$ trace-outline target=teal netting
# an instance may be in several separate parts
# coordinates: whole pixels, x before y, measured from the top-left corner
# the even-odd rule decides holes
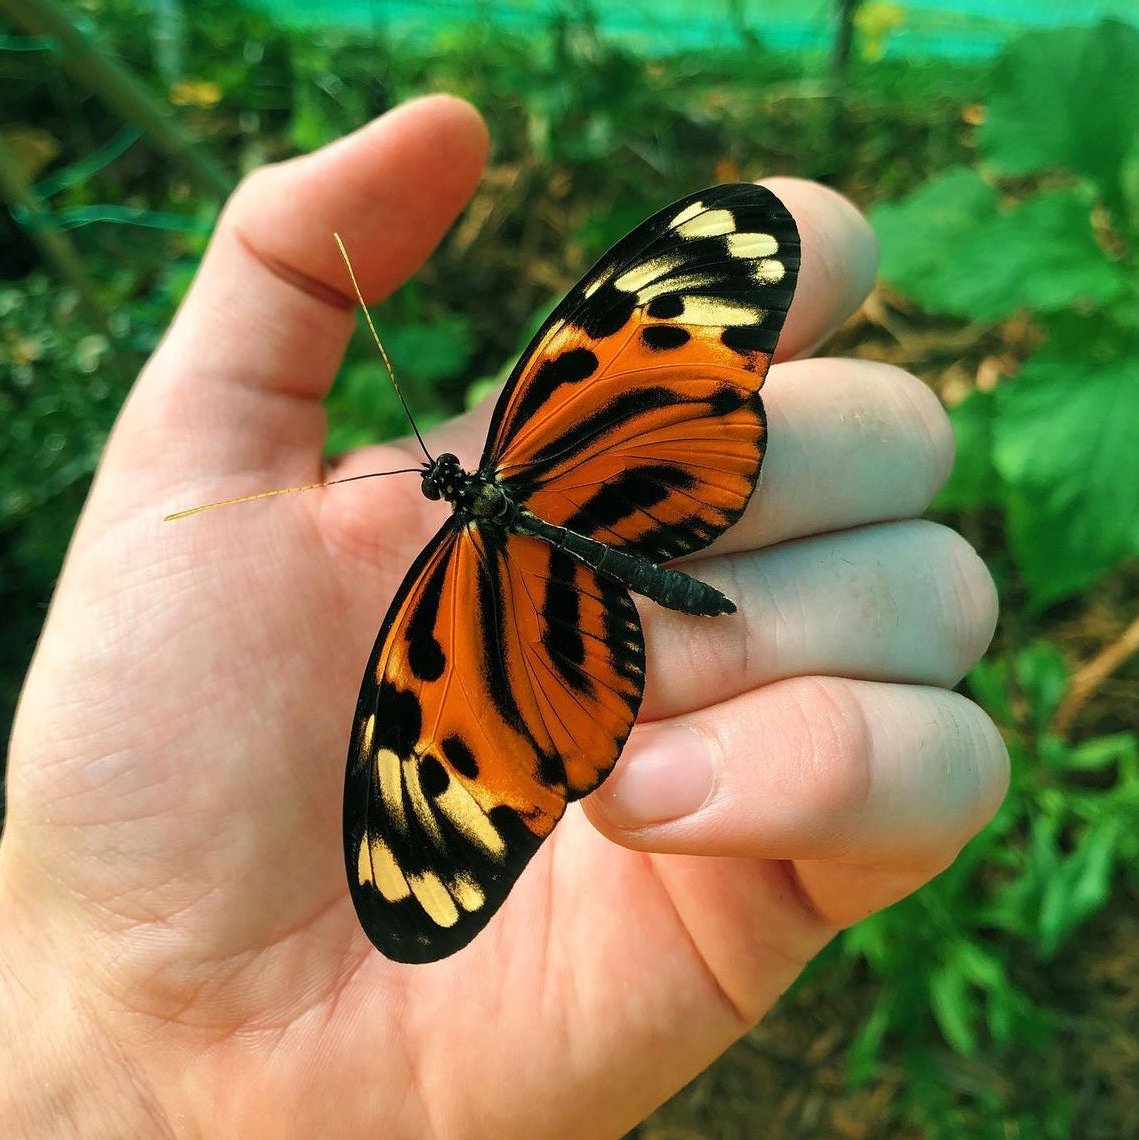
[[[865,0],[856,16],[862,43],[877,54],[977,60],[995,55],[1010,37],[1025,29],[1091,25],[1110,15],[1139,25],[1139,0]],[[835,38],[836,0],[639,0],[618,0],[587,5],[602,31],[655,55],[708,46],[738,45],[742,34],[757,35],[773,50],[828,51]],[[457,23],[476,21],[519,31],[546,27],[561,12],[582,11],[582,5],[556,0],[246,0],[287,24],[302,26],[372,26],[396,35],[429,36]]]

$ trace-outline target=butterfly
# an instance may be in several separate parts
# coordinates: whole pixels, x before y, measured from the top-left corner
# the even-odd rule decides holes
[[[346,871],[358,918],[374,946],[395,962],[437,961],[464,947],[484,928],[568,805],[599,787],[617,761],[640,707],[645,677],[645,645],[631,590],[684,614],[730,615],[736,608],[720,591],[664,563],[704,548],[740,518],[758,479],[767,438],[760,392],[794,291],[800,256],[797,226],[774,193],[754,184],[727,184],[694,193],[650,217],[616,244],[556,306],[514,368],[495,407],[481,461],[468,473],[451,453],[428,459],[422,469],[422,492],[451,506],[451,514],[411,566],[378,633],[361,685],[348,753],[343,812]]]

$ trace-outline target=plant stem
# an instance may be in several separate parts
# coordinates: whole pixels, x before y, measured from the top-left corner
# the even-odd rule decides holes
[[[1102,650],[1074,674],[1066,694],[1059,706],[1053,719],[1052,730],[1061,737],[1066,737],[1088,701],[1109,676],[1139,650],[1139,617],[1136,617],[1120,636]]]
[[[22,210],[33,219],[47,223],[27,226],[26,231],[47,263],[52,266],[57,275],[75,289],[85,312],[104,332],[109,332],[107,315],[99,301],[97,290],[75,246],[64,232],[50,227],[50,213],[44,209],[42,202],[27,179],[22,167],[0,134],[0,196],[12,206]]]
[[[68,13],[52,0],[0,0],[0,8],[31,35],[52,36],[57,44],[56,53],[62,67],[76,80],[97,94],[125,120],[136,126],[154,146],[177,162],[203,191],[219,197],[226,197],[232,188],[232,180],[194,141],[176,122],[169,108],[152,96],[135,76],[119,62],[102,53],[92,41],[74,25]]]

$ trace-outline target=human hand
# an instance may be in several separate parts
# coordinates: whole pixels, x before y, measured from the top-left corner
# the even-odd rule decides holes
[[[229,203],[192,291],[122,412],[77,530],[17,715],[10,760],[8,825],[0,849],[0,974],[9,1045],[0,1116],[39,1136],[45,1120],[66,1121],[82,1136],[574,1136],[619,1135],[711,1061],[765,1012],[836,930],[912,891],[939,871],[991,814],[1005,789],[1007,758],[994,726],[951,688],[988,643],[996,611],[991,581],[974,552],[948,530],[916,519],[949,469],[953,442],[937,400],[917,381],[881,364],[827,359],[773,367],[765,388],[771,435],[762,483],[744,518],[692,566],[740,605],[733,619],[692,619],[642,604],[649,672],[641,723],[608,783],[561,822],[490,925],[467,950],[432,966],[399,966],[375,953],[357,924],[344,881],[340,829],[343,758],[361,670],[384,610],[411,560],[445,516],[410,477],[369,481],[163,526],[164,511],[226,496],[321,480],[325,423],[322,406],[355,315],[330,232],[343,231],[368,298],[386,295],[427,255],[473,189],[485,158],[485,129],[465,103],[438,97],[414,102],[320,153],[254,174]],[[797,296],[780,343],[783,359],[805,354],[857,305],[873,278],[874,240],[848,203],[816,185],[771,181],[798,221],[804,252]],[[338,462],[336,478],[418,464],[419,452],[407,442],[365,449]],[[433,433],[432,449],[477,458],[489,407]]]

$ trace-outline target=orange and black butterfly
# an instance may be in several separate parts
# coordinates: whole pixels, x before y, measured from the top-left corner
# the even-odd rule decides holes
[[[498,400],[478,470],[465,472],[454,455],[442,454],[423,465],[423,494],[449,502],[452,513],[411,567],[382,625],[362,683],[348,757],[344,806],[345,855],[352,898],[367,936],[387,957],[402,962],[433,962],[462,948],[485,926],[569,803],[593,791],[611,771],[634,724],[644,686],[645,646],[631,590],[685,614],[730,615],[735,605],[717,590],[663,563],[706,547],[740,517],[756,484],[765,448],[765,419],[760,393],[794,289],[801,254],[795,222],[777,196],[757,185],[731,183],[690,195],[648,219],[612,248],[554,310],[518,363]]]

